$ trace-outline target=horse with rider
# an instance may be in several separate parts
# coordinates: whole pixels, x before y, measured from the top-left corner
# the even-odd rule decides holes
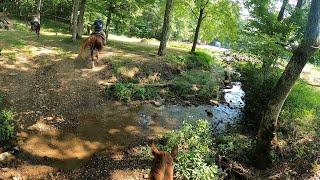
[[[106,35],[104,31],[103,30],[103,22],[101,16],[98,16],[96,20],[94,22],[92,26],[93,33],[91,33],[90,37],[86,39],[83,43],[82,47],[80,51],[79,55],[83,60],[85,57],[86,52],[85,54],[86,49],[89,49],[90,52],[91,64],[92,69],[94,66],[94,53],[98,62],[99,57],[98,56],[98,52],[102,50],[103,46],[106,45]]]

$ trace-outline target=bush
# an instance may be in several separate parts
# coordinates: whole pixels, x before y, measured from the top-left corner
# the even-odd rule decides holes
[[[217,165],[215,164],[213,156],[214,156],[212,136],[212,128],[210,123],[206,120],[199,120],[197,121],[192,121],[184,122],[182,128],[177,131],[173,131],[166,135],[167,143],[162,149],[163,149],[169,152],[174,145],[178,144],[179,148],[179,152],[177,156],[177,162],[175,167],[177,178],[182,179],[219,179],[219,170]]]
[[[3,110],[2,107],[3,101],[3,97],[0,93],[0,142],[3,142],[11,140],[14,136],[14,129],[13,114],[11,110]]]
[[[139,87],[136,85],[132,83],[117,83],[113,85],[105,88],[105,93],[108,98],[113,98],[121,101],[128,102],[129,102],[134,99],[135,100],[146,100],[158,98],[158,93],[155,88],[149,87]]]
[[[191,70],[191,69],[195,69],[210,70],[210,67],[216,63],[216,60],[210,55],[204,52],[196,52],[196,53],[189,55],[166,55],[165,58],[168,61],[176,63],[184,68]]]
[[[206,98],[211,98],[216,97],[218,92],[219,92],[220,83],[218,82],[216,77],[210,72],[204,71],[188,71],[177,77],[173,80],[174,85],[171,88],[172,91],[177,94],[182,96],[189,95],[193,95],[195,94],[201,97]]]
[[[247,118],[246,119],[251,121],[249,125],[253,125],[249,129],[256,131],[259,126],[259,123],[261,119],[263,110],[264,110],[264,105],[266,104],[272,90],[281,74],[281,70],[275,68],[267,74],[264,72],[259,64],[254,64],[250,62],[243,63],[239,63],[236,65],[238,70],[241,72],[243,79],[240,80],[244,82],[244,87],[246,94],[245,98],[246,104],[245,109]]]
[[[2,110],[0,114],[0,142],[2,142],[10,140],[14,137],[14,128],[13,115],[12,111],[8,110]]]
[[[214,64],[215,60],[213,57],[208,54],[204,52],[197,52],[190,56],[190,57],[187,62],[187,65],[188,69],[192,69],[197,68],[206,69],[206,70],[210,69],[210,66]]]

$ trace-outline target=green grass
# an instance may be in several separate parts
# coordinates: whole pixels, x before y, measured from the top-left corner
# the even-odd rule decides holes
[[[280,115],[280,120],[287,124],[294,123],[299,128],[299,132],[303,134],[308,133],[306,134],[311,134],[316,135],[316,133],[319,133],[320,125],[320,88],[316,88],[308,85],[307,83],[300,81],[294,87],[287,99],[284,105]]]
[[[272,151],[272,160],[275,167],[283,161],[287,162],[290,166],[295,164],[297,160],[311,163],[307,165],[308,166],[298,170],[307,173],[306,170],[310,169],[312,163],[316,161],[317,157],[320,153],[319,145],[320,133],[320,88],[309,85],[300,79],[292,89],[281,110],[278,122],[277,135],[278,144],[282,151]],[[245,63],[237,66],[242,73],[242,80],[245,84],[246,98],[246,104],[247,120],[253,124],[258,123],[261,117],[261,113],[272,89],[277,81],[283,70],[277,68],[264,79],[263,72],[260,68],[259,64],[255,65],[249,63]],[[253,126],[249,126],[249,129],[256,129],[260,126],[256,124]]]
[[[175,179],[199,179],[203,180],[210,179],[210,180],[221,179],[222,172],[216,164],[216,157],[213,140],[212,133],[212,128],[210,123],[206,120],[197,120],[195,121],[185,121],[180,129],[175,131],[170,132],[163,138],[166,143],[165,144],[159,143],[157,145],[161,150],[165,151],[170,152],[172,148],[176,145],[178,145],[178,149],[177,160],[175,164]],[[151,152],[149,147],[141,147],[142,151],[141,156],[145,158],[152,158]]]
[[[217,80],[220,78],[215,77],[213,73],[207,71],[197,70],[191,70],[193,71],[188,71],[179,76],[176,77],[173,81],[174,85],[171,89],[175,94],[180,96],[195,95],[199,95],[200,97],[209,98],[214,98],[218,95],[219,89],[221,85],[219,81]]]
[[[15,134],[15,126],[13,116],[13,112],[10,110],[4,109],[3,106],[3,96],[0,92],[0,146],[1,148],[1,143],[8,142],[14,138]]]

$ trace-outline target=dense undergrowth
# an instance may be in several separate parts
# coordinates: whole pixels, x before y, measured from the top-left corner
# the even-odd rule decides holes
[[[110,86],[107,86],[105,91],[108,99],[114,99],[127,102],[133,100],[147,100],[161,98],[171,97],[175,96],[183,99],[200,98],[208,102],[209,99],[217,97],[221,83],[223,71],[220,65],[214,57],[204,52],[199,52],[192,54],[182,53],[178,55],[169,54],[162,59],[159,59],[159,63],[147,65],[141,65],[138,63],[134,63],[130,60],[125,58],[119,57],[112,59],[105,59],[105,61],[114,63],[114,73],[119,81]]]
[[[292,90],[284,104],[279,117],[277,133],[277,143],[272,154],[273,166],[277,167],[286,162],[289,163],[288,171],[296,172],[297,174],[286,172],[281,173],[281,177],[286,178],[294,177],[298,174],[300,176],[309,172],[313,172],[314,167],[319,167],[320,143],[319,145],[320,133],[320,89],[309,85],[302,80],[299,80]],[[244,123],[248,127],[245,129],[250,129],[249,134],[253,135],[257,133],[259,126],[259,122],[261,118],[262,112],[272,89],[275,85],[277,80],[281,74],[282,70],[276,68],[266,76],[261,70],[259,64],[255,65],[249,62],[237,64],[238,70],[242,72],[242,80],[245,84],[246,98],[246,119]]]
[[[13,112],[10,110],[4,108],[3,105],[3,101],[4,99],[2,94],[0,92],[0,148],[3,144],[4,145],[14,138],[15,132],[15,125],[13,119]]]

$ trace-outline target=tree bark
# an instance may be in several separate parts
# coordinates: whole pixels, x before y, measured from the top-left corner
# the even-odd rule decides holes
[[[279,114],[284,103],[295,83],[298,79],[301,72],[311,56],[318,50],[320,43],[320,0],[312,0],[311,9],[310,8],[309,18],[306,30],[303,41],[300,45],[293,53],[293,55],[290,60],[283,73],[272,92],[265,109],[260,125],[257,142],[256,150],[255,154],[256,158],[257,167],[264,169],[271,163],[270,156],[270,151],[272,146],[272,142],[276,136],[276,131]]]
[[[41,14],[42,0],[39,0],[38,3],[36,14],[37,17],[39,21],[40,24],[41,20]]]
[[[201,8],[199,13],[198,22],[197,20],[197,25],[194,36],[193,45],[191,51],[191,53],[194,53],[195,52],[198,39],[200,30],[201,24],[204,18],[204,9],[206,8]]]
[[[86,0],[81,0],[80,6],[79,10],[80,9],[79,19],[78,22],[77,37],[79,39],[81,39],[83,34],[84,22],[84,16],[86,5]]]
[[[109,32],[110,26],[112,18],[112,13],[113,9],[112,2],[109,3],[108,12],[106,24],[105,35],[106,33],[106,41],[107,43]]]
[[[165,51],[168,39],[169,36],[168,36],[170,28],[170,21],[171,17],[172,5],[173,0],[167,0],[166,5],[163,24],[162,30],[161,39],[160,45],[158,51],[158,55],[161,56],[165,55]]]
[[[283,0],[283,2],[279,13],[278,16],[277,20],[280,21],[282,21],[284,17],[285,10],[288,3],[288,0]]]
[[[73,8],[72,15],[73,13],[72,18],[72,39],[74,43],[76,40],[77,31],[78,27],[77,23],[78,15],[79,4],[79,0],[73,0]]]
[[[305,0],[298,0],[296,5],[295,8],[297,9],[301,9],[304,4],[305,4]]]

